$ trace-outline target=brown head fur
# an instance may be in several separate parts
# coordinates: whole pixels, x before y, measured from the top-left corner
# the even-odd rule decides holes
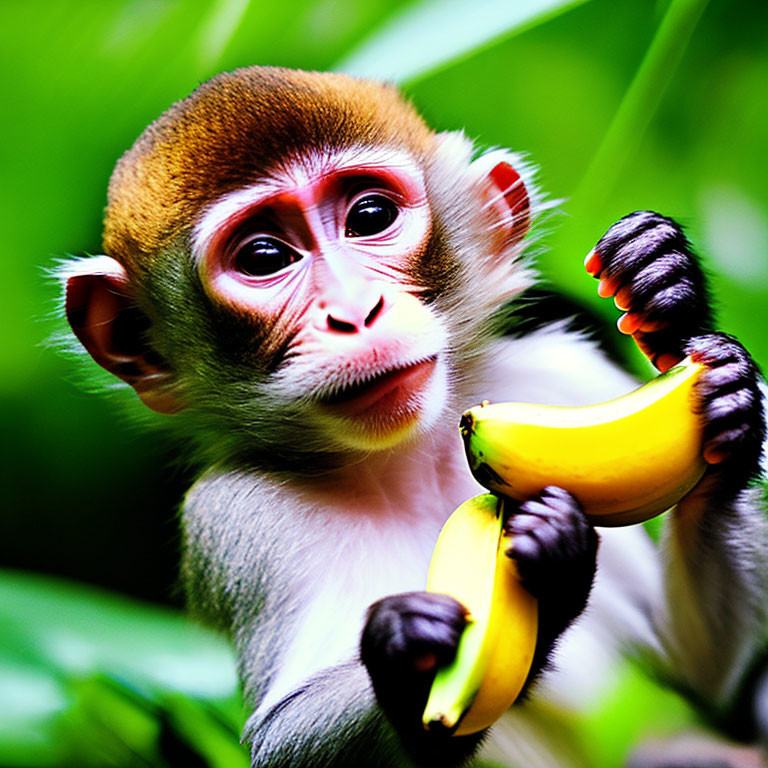
[[[172,106],[150,125],[118,162],[110,182],[104,232],[104,251],[125,265],[129,273],[138,274],[150,267],[153,259],[193,225],[200,211],[209,203],[229,191],[251,184],[281,162],[312,146],[340,149],[366,143],[407,149],[419,159],[429,149],[434,134],[394,87],[339,74],[308,72],[268,67],[249,67],[218,75]]]

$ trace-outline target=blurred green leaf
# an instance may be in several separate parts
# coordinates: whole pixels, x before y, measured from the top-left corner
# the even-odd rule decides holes
[[[130,599],[80,584],[69,583],[37,575],[0,571],[0,642],[5,640],[11,627],[18,643],[18,632],[26,634],[28,646],[50,665],[70,675],[81,674],[100,669],[108,669],[150,689],[163,688],[211,699],[230,697],[237,688],[232,652],[225,639],[194,624],[181,613],[151,605],[142,605]]]
[[[209,765],[218,768],[241,768],[247,765],[247,756],[238,742],[243,716],[231,650],[223,638],[193,624],[178,611],[147,605],[86,586],[30,574],[0,571],[0,766],[56,766]]]
[[[423,0],[419,3],[405,9],[340,61],[334,68],[354,75],[400,82],[417,79],[475,53],[503,38],[522,32],[586,1],[582,0],[477,0],[471,3],[461,0]]]
[[[224,52],[231,43],[237,32],[242,26],[247,11],[251,0],[217,0],[211,3],[211,10],[208,17],[201,26],[199,37],[200,61],[203,68],[207,70],[215,68],[221,59]]]
[[[205,760],[205,764],[214,768],[228,768],[241,765],[245,768],[249,763],[245,750],[239,743],[239,730],[233,731],[231,727],[232,721],[223,718],[218,710],[214,710],[207,703],[177,694],[169,693],[164,699],[164,704],[169,714],[169,720],[174,730],[184,742],[192,746]]]
[[[58,725],[59,719],[73,703],[73,697],[65,682],[44,665],[32,665],[22,656],[18,657],[3,647],[4,636],[0,641],[0,766],[28,766],[32,768],[60,764],[62,753]]]
[[[124,694],[120,687],[112,685],[108,677],[100,674],[71,683],[76,702],[65,714],[60,725],[59,732],[65,762],[81,765],[148,766],[164,766],[166,762],[161,759],[160,742],[162,722],[153,709],[142,705],[141,701]]]

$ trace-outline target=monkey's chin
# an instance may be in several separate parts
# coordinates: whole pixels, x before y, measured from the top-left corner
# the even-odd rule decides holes
[[[329,435],[343,447],[357,450],[372,451],[391,448],[433,425],[437,415],[435,405],[444,402],[444,375],[443,368],[437,356],[388,373],[366,384],[354,387],[322,403],[320,418],[326,429],[333,430]]]

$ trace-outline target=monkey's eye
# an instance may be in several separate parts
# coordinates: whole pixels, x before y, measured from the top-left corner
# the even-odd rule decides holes
[[[300,260],[302,256],[279,240],[264,236],[256,236],[239,244],[234,255],[234,264],[237,271],[245,275],[258,277],[270,275],[283,269]]]
[[[391,200],[383,195],[369,194],[358,199],[352,206],[347,215],[345,226],[345,236],[349,238],[370,236],[385,231],[395,220],[399,213],[397,205]]]

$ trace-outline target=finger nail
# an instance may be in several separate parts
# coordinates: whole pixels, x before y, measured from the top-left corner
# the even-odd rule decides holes
[[[433,652],[427,652],[414,658],[413,663],[414,668],[418,671],[428,671],[434,668],[437,664],[437,655]]]
[[[727,455],[716,447],[705,447],[703,451],[703,456],[706,462],[710,464],[719,464],[727,458]]]
[[[632,313],[626,313],[619,318],[617,322],[617,326],[620,332],[629,335],[634,334],[640,326],[642,321],[642,317]]]
[[[587,272],[592,276],[596,276],[602,268],[601,260],[595,249],[592,249],[585,259],[584,266]]]
[[[616,294],[614,298],[614,303],[618,310],[627,311],[631,308],[631,292],[627,289],[620,289]]]
[[[599,282],[597,291],[599,296],[603,298],[611,297],[616,293],[618,286],[615,280],[610,278],[602,278]]]

